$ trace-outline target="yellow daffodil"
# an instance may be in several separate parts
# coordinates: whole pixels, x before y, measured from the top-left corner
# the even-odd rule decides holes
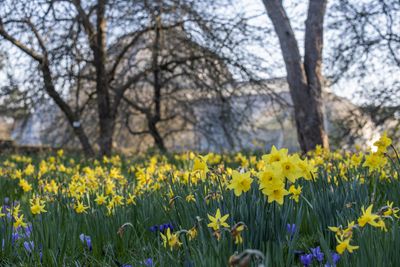
[[[32,190],[32,186],[24,179],[20,179],[19,184],[19,185],[23,190],[24,192],[28,192]]]
[[[107,198],[109,197],[105,196],[103,195],[105,194],[96,194],[96,199],[93,201],[95,201],[97,205],[102,205],[106,203],[107,202]]]
[[[166,234],[160,233],[163,243],[165,249],[168,245],[170,248],[171,251],[174,248],[176,248],[182,245],[182,244],[179,239],[179,236],[175,233],[171,234],[170,228],[167,228]]]
[[[300,196],[302,191],[302,187],[301,186],[295,187],[295,185],[291,185],[289,189],[289,193],[292,195],[289,197],[297,202],[299,201],[299,196]]]
[[[31,164],[27,165],[27,166],[24,171],[24,174],[27,176],[32,176],[30,175],[34,174],[35,170],[35,167]]]
[[[112,199],[113,202],[115,206],[119,206],[124,205],[124,197],[120,195],[114,195]]]
[[[393,204],[395,203],[387,201],[387,206],[383,208],[383,215],[386,216],[394,216],[395,218],[399,218],[400,216],[398,214],[400,209],[397,207],[393,208]]]
[[[45,201],[40,199],[39,197],[35,197],[35,198],[30,199],[30,203],[31,205],[30,209],[32,213],[32,214],[36,215],[47,212],[45,209]]]
[[[188,202],[196,202],[195,196],[192,194],[190,194],[186,196],[185,200]]]
[[[300,158],[297,162],[297,165],[299,169],[299,176],[304,178],[306,180],[312,180],[315,176],[316,171],[316,167],[314,166],[313,161],[305,159],[306,160],[300,160]]]
[[[235,245],[236,244],[238,245],[243,243],[243,239],[241,235],[241,234],[245,229],[246,227],[244,223],[240,222],[233,226],[231,230],[231,234],[235,241]]]
[[[260,189],[263,191],[261,192],[267,196],[268,196],[268,203],[273,203],[271,202],[275,201],[279,204],[282,205],[284,201],[284,196],[288,195],[289,193],[284,187],[284,183],[279,177],[275,177],[273,173],[266,174],[268,173],[263,171],[262,176],[261,176],[263,180],[260,180]]]
[[[358,223],[360,227],[364,227],[367,223],[375,227],[384,228],[385,228],[385,225],[379,215],[375,214],[372,213],[373,204],[372,206],[372,204],[365,210],[363,205],[362,210],[362,216],[358,219]]]
[[[356,222],[352,221],[350,222],[349,222],[347,227],[343,229],[340,225],[340,227],[328,227],[331,231],[335,232],[336,236],[340,237],[342,239],[346,239],[351,238],[353,233],[353,228],[355,227],[355,223]]]
[[[346,249],[349,253],[351,253],[355,250],[359,248],[359,246],[355,246],[351,245],[350,244],[351,239],[349,238],[343,240],[339,239],[336,235],[336,237],[338,244],[336,247],[336,249],[337,253],[342,254],[343,254]]]
[[[57,156],[61,158],[61,156],[62,158],[64,154],[64,150],[63,149],[59,149],[57,152]]]
[[[202,156],[198,155],[194,160],[193,167],[192,171],[201,173],[202,176],[205,176],[209,169],[208,170],[207,161],[208,157],[206,156]]]
[[[188,230],[187,235],[189,239],[189,241],[190,241],[196,238],[198,233],[198,232],[196,228],[197,227],[192,227],[192,228]]]
[[[221,215],[220,209],[218,208],[216,212],[214,217],[208,214],[208,219],[209,217],[210,222],[207,226],[211,228],[215,231],[219,230],[222,227],[229,227],[229,224],[226,223],[227,218],[228,220],[229,214],[222,216]]]
[[[77,201],[77,202],[74,206],[75,211],[80,214],[83,213],[87,213],[86,211],[89,207],[84,205],[81,201]]]
[[[129,193],[127,198],[126,199],[126,204],[131,205],[136,205],[136,196],[133,194]]]
[[[275,146],[272,146],[270,153],[262,156],[263,161],[268,165],[268,164],[272,164],[273,162],[277,162],[281,161],[287,157],[288,150],[286,149],[282,149],[278,150]]]
[[[388,147],[392,144],[392,140],[391,139],[387,137],[387,133],[385,131],[380,138],[380,139],[373,143],[375,144],[373,144],[376,148],[377,146],[377,152],[380,153],[385,153],[387,151],[387,147]]]
[[[26,228],[28,223],[24,222],[24,215],[22,214],[19,216],[14,216],[14,221],[13,226],[15,229],[19,227]]]
[[[302,173],[298,165],[299,158],[295,156],[289,156],[287,157],[286,157],[280,161],[280,165],[282,170],[282,175],[287,178],[290,182],[294,183],[300,176],[301,178]]]
[[[283,186],[281,187],[279,187],[269,190],[267,194],[268,196],[268,203],[272,203],[274,201],[278,203],[279,205],[283,205],[284,200],[284,196],[288,195],[289,193]]]
[[[363,167],[368,167],[370,171],[376,170],[380,170],[387,162],[387,160],[384,155],[383,155],[379,153],[372,153],[368,155],[367,155],[364,164],[363,162]]]
[[[229,185],[228,186],[229,189],[234,190],[234,195],[239,196],[244,192],[246,192],[250,190],[251,184],[253,180],[250,176],[250,172],[242,173],[239,172],[235,170],[232,173],[232,180],[231,180]]]
[[[20,204],[17,205],[9,208],[7,208],[7,211],[13,214],[11,215],[14,217],[18,217],[18,216],[20,212]]]
[[[268,195],[267,193],[268,193],[270,188],[279,187],[281,186],[283,182],[283,178],[281,170],[276,164],[271,164],[270,166],[261,172],[258,173],[259,183],[259,188],[262,192],[263,194]]]

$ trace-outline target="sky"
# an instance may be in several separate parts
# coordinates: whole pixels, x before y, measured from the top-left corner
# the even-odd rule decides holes
[[[279,50],[278,42],[276,35],[272,34],[265,37],[275,46],[267,47],[262,47],[256,44],[251,45],[247,48],[256,53],[259,57],[266,58],[271,58],[271,52],[273,56],[272,61],[277,62],[279,67],[274,67],[272,72],[266,73],[259,73],[260,76],[264,78],[281,77],[286,76],[282,57]],[[304,24],[307,7],[307,1],[284,1],[284,3],[289,3],[291,8],[287,8],[288,15],[291,20],[292,26],[295,31],[296,37],[300,45],[300,50],[303,51]],[[238,2],[236,7],[234,7],[238,12],[243,11],[249,16],[252,16],[259,15],[250,21],[254,26],[260,26],[271,25],[261,0],[243,0]],[[343,79],[339,82],[328,89],[340,96],[345,97],[355,103],[362,103],[361,99],[358,99],[354,94],[360,87],[359,81],[350,79]],[[6,84],[6,73],[4,70],[0,72],[0,86]],[[20,69],[16,65],[10,66],[16,76],[22,74]],[[375,77],[366,77],[373,82]],[[267,60],[265,64],[269,64]],[[379,62],[375,63],[379,65]]]
[[[299,44],[300,52],[303,53],[304,27],[304,23],[306,18],[307,6],[307,1],[300,1],[295,4],[295,7],[291,6],[293,1],[283,1],[287,4],[286,9],[297,39]],[[242,0],[242,4],[238,8],[243,8],[251,16],[261,14],[251,21],[257,26],[270,25],[271,24],[265,10],[262,0]],[[358,82],[354,80],[347,79],[335,84],[331,87],[327,89],[333,92],[339,96],[344,97],[356,104],[358,104],[362,102],[355,93],[359,89]],[[286,74],[283,63],[283,59],[279,53],[281,52],[276,50],[277,56],[277,60],[280,60],[282,68],[276,71],[276,76],[285,76]],[[256,46],[251,48],[262,56],[268,58],[269,56],[268,48],[264,49]]]
[[[377,89],[381,91],[392,88],[396,88],[395,85],[400,83],[399,69],[390,53],[388,41],[382,37],[398,36],[400,28],[400,20],[397,20],[400,6],[395,4],[396,1],[384,1],[357,0],[349,2],[360,12],[364,10],[375,15],[363,19],[364,25],[357,30],[366,32],[364,38],[364,42],[380,40],[368,53],[363,53],[355,54],[355,64],[345,73],[341,77],[338,82],[332,85],[329,89],[336,94],[346,98],[356,104],[362,104],[375,100],[371,98],[364,98],[361,93],[371,90]],[[337,0],[328,1],[327,11],[325,15],[323,62],[324,72],[326,78],[332,71],[332,65],[337,66],[332,59],[334,53],[337,53],[337,46],[344,40],[348,40],[354,36],[350,36],[354,32],[348,31],[349,22],[344,23],[347,33],[342,26],[338,31],[330,27],[340,19],[344,19],[343,14],[334,11],[334,7],[339,5]],[[309,1],[283,0],[284,5],[299,44],[301,54],[303,49],[305,23]],[[265,14],[257,18],[253,22],[258,25],[271,25],[261,0],[242,0],[243,7],[247,12]],[[388,4],[386,12],[393,17],[381,15],[383,3]],[[400,47],[398,43],[392,42],[391,48],[396,53]],[[394,98],[385,103],[398,105],[394,96]],[[362,69],[360,63],[363,59],[366,67],[365,71],[359,71]],[[353,55],[346,54],[346,58]],[[264,52],[260,49],[260,53]]]

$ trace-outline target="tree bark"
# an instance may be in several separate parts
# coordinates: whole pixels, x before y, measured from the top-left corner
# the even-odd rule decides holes
[[[80,0],[72,0],[77,10],[83,27],[84,27],[90,47],[93,53],[94,61],[94,65],[96,72],[96,91],[98,111],[99,127],[99,136],[98,143],[100,150],[100,156],[110,156],[112,152],[113,135],[115,127],[115,121],[118,108],[112,108],[110,99],[108,74],[106,69],[107,59],[106,34],[106,24],[107,22],[105,17],[106,7],[106,0],[98,0],[96,7],[96,24],[93,26],[88,16],[82,7]]]
[[[322,57],[323,19],[326,7],[327,0],[310,0],[308,15],[306,26],[305,51],[305,63],[303,64],[299,49],[298,44],[281,0],[262,0],[273,25],[276,33],[278,37],[287,73],[287,79],[294,108],[294,113],[296,124],[298,139],[301,150],[305,152],[312,150],[318,145],[328,148],[328,139],[324,129],[323,117],[322,90],[322,78],[321,69]]]
[[[318,130],[317,136],[322,139],[322,143],[323,147],[328,148],[329,146],[328,137],[324,128],[323,109],[322,88],[323,84],[322,65],[323,35],[324,18],[327,4],[327,0],[310,0],[309,5],[307,18],[306,22],[305,43],[304,67],[308,84],[308,89],[311,95],[311,99],[316,109],[315,115],[316,115],[314,127]],[[315,146],[315,144],[311,144],[309,146]]]
[[[167,151],[164,141],[157,128],[155,121],[151,119],[148,119],[148,126],[149,132],[153,138],[154,142],[157,147],[161,152],[165,152]]]
[[[155,144],[161,152],[166,152],[166,148],[164,142],[164,141],[157,128],[157,124],[161,119],[161,95],[162,85],[160,79],[161,79],[160,74],[159,58],[160,46],[160,27],[161,25],[160,16],[157,16],[155,22],[155,36],[153,45],[152,58],[153,80],[153,95],[154,111],[149,113],[154,113],[149,117],[147,117],[149,131],[153,138]]]
[[[29,48],[21,42],[9,34],[4,28],[0,18],[0,35],[22,51],[29,56],[39,64],[42,73],[42,77],[44,82],[44,88],[46,92],[53,100],[67,118],[68,122],[73,129],[74,134],[77,136],[81,144],[83,151],[86,156],[93,157],[94,155],[94,151],[84,130],[80,124],[79,116],[75,114],[67,102],[64,101],[60,95],[55,89],[47,56],[47,52],[43,42],[37,32],[35,28],[31,25],[32,30],[34,31],[37,38],[43,51],[43,55]]]
[[[113,136],[115,125],[115,115],[111,108],[108,81],[106,67],[107,60],[106,41],[106,21],[105,16],[106,0],[99,0],[97,4],[97,11],[96,32],[95,36],[96,38],[95,42],[92,42],[92,48],[94,56],[94,61],[96,72],[96,86],[98,110],[99,122],[99,138],[100,156],[110,156],[112,151]]]
[[[55,89],[52,79],[50,69],[47,63],[43,62],[41,65],[41,70],[43,74],[43,78],[45,86],[45,89],[47,93],[53,100],[62,111],[66,117],[70,125],[73,129],[74,134],[77,136],[81,144],[83,151],[86,156],[92,157],[95,155],[94,151],[84,130],[81,125],[78,115],[77,117],[69,106],[61,97]]]

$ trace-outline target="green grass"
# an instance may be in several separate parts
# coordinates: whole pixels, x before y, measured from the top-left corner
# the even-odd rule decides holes
[[[4,247],[0,251],[0,266],[121,266],[128,264],[135,266],[143,266],[146,259],[151,258],[154,262],[154,266],[228,266],[229,258],[234,254],[250,249],[259,250],[264,256],[262,262],[266,266],[302,266],[297,255],[301,251],[309,254],[309,248],[320,246],[323,252],[328,255],[335,250],[336,242],[333,232],[328,230],[328,226],[347,225],[348,221],[356,220],[361,214],[361,207],[371,204],[372,194],[375,189],[374,211],[385,205],[388,200],[393,201],[395,206],[400,205],[400,185],[398,181],[378,181],[377,173],[369,173],[366,168],[347,169],[347,177],[365,177],[365,183],[361,184],[353,179],[345,180],[340,177],[339,170],[328,171],[321,167],[314,182],[302,180],[298,183],[304,187],[298,204],[287,196],[282,206],[275,203],[267,203],[267,199],[258,188],[257,183],[253,182],[251,190],[237,197],[220,182],[213,182],[209,180],[188,186],[178,182],[173,182],[172,173],[166,173],[166,181],[161,183],[161,189],[154,191],[146,191],[137,198],[136,205],[127,205],[116,208],[111,216],[107,216],[107,208],[97,206],[94,202],[95,195],[91,193],[84,193],[85,204],[91,203],[87,214],[78,214],[72,209],[73,199],[60,192],[51,196],[52,200],[46,202],[46,213],[39,215],[31,215],[28,202],[33,192],[24,193],[18,185],[18,180],[11,179],[9,173],[4,172],[0,179],[0,205],[6,205],[3,200],[6,197],[21,202],[21,208],[27,222],[31,223],[33,231],[30,237],[22,237],[20,229],[20,238],[13,243],[11,236],[13,231],[12,220],[4,218],[0,219],[0,241],[4,239]],[[371,227],[360,228],[356,229],[351,243],[360,246],[352,255],[345,251],[337,266],[400,266],[400,259],[397,254],[400,249],[400,232],[398,219],[385,219],[387,232]],[[228,231],[223,231],[219,241],[214,237],[211,229],[207,227],[208,221],[207,214],[214,214],[219,207],[223,215],[229,213],[228,223],[232,226],[239,221],[244,222],[248,228],[243,232],[244,244],[236,245]],[[197,224],[199,236],[190,242],[185,234],[180,235],[182,246],[177,249],[164,248],[159,234],[150,231],[149,227],[171,222],[175,231],[191,228]],[[40,179],[56,179],[66,188],[71,179],[71,175],[52,170]],[[132,166],[132,160],[125,160],[121,168],[122,172],[132,186],[137,183],[135,175],[127,170]],[[191,161],[168,160],[179,169],[191,169]],[[44,194],[38,178],[32,177],[28,179],[35,191]],[[92,251],[82,242],[78,236],[82,233],[91,237]],[[205,201],[208,192],[221,192],[222,199]],[[285,225],[294,223],[297,227],[295,234],[290,238]],[[388,171],[393,173],[398,172],[399,166],[398,162],[387,165]],[[24,241],[33,241],[34,249],[30,254],[24,247]],[[186,202],[185,197],[192,192],[195,196],[196,202]],[[147,158],[135,161],[135,165],[147,165]],[[117,232],[124,223],[129,223],[121,236]],[[23,169],[27,163],[17,162],[14,169]],[[314,260],[312,266],[323,266],[328,260],[326,256],[321,265]],[[337,175],[338,183],[334,184],[327,181]],[[129,186],[118,189],[121,194],[126,194]],[[94,166],[91,161],[82,161],[82,165]],[[35,166],[40,162],[41,158],[32,158]],[[63,161],[68,168],[69,157],[64,157]],[[247,266],[257,266],[261,262],[254,261]],[[171,189],[175,197],[171,204],[170,193]],[[228,164],[234,168],[239,167],[235,162]],[[8,166],[3,166],[3,170],[10,170]],[[102,166],[108,170],[110,164]]]

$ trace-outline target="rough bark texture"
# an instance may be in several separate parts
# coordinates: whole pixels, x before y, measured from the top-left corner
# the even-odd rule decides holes
[[[96,7],[96,24],[92,25],[88,16],[82,8],[80,0],[74,0],[74,6],[75,5],[86,33],[90,47],[93,53],[93,59],[96,72],[96,90],[99,124],[99,138],[98,142],[100,150],[100,156],[107,156],[111,155],[112,151],[113,136],[115,125],[115,121],[117,110],[117,108],[112,108],[109,89],[109,83],[108,74],[106,68],[107,58],[106,35],[106,25],[107,23],[105,15],[106,9],[106,0],[98,0]]]
[[[148,128],[150,133],[154,140],[155,145],[157,146],[160,151],[165,152],[166,148],[162,137],[157,127],[158,122],[160,122],[161,118],[161,95],[162,85],[160,79],[159,59],[160,45],[160,36],[159,21],[160,17],[158,17],[156,21],[155,30],[155,38],[153,46],[152,58],[153,80],[153,88],[154,92],[153,93],[154,111],[150,118],[148,118]]]
[[[164,140],[160,134],[160,133],[157,128],[156,125],[153,120],[149,119],[148,122],[148,128],[150,133],[153,138],[155,144],[160,151],[165,152],[166,152],[166,148],[164,142]]]
[[[114,112],[112,112],[111,107],[106,66],[107,55],[106,40],[106,25],[105,12],[106,0],[99,0],[97,6],[96,38],[96,42],[92,46],[96,71],[96,84],[97,98],[99,122],[100,133],[99,134],[99,142],[100,152],[102,156],[105,155],[109,156],[112,151],[112,144],[115,125],[115,119]]]
[[[296,124],[299,144],[303,152],[311,151],[318,145],[328,148],[328,139],[324,129],[323,117],[322,88],[322,76],[321,71],[323,40],[323,20],[326,8],[327,0],[310,0],[306,24],[305,45],[305,55],[303,63],[299,50],[298,44],[281,0],[262,0],[265,6],[279,40],[281,49],[287,72],[287,78],[294,107]]]
[[[317,109],[316,116],[316,125],[312,127],[318,127],[318,135],[322,140],[322,145],[327,148],[329,148],[328,137],[324,129],[323,113],[322,106],[323,108],[322,91],[323,78],[322,73],[322,61],[323,39],[323,26],[325,13],[327,4],[327,0],[310,0],[309,5],[308,14],[306,22],[305,43],[304,68],[305,69],[308,85],[308,89],[311,95],[311,100],[316,103],[312,105]],[[315,146],[312,142],[310,145]]]
[[[45,89],[48,94],[58,106],[62,111],[66,117],[70,125],[73,129],[74,133],[78,138],[81,144],[83,150],[86,156],[93,157],[95,154],[87,136],[84,130],[81,126],[80,122],[79,117],[75,115],[71,108],[69,106],[61,97],[55,89],[52,79],[50,69],[48,65],[45,62],[41,64],[41,70],[42,70],[45,87]]]

